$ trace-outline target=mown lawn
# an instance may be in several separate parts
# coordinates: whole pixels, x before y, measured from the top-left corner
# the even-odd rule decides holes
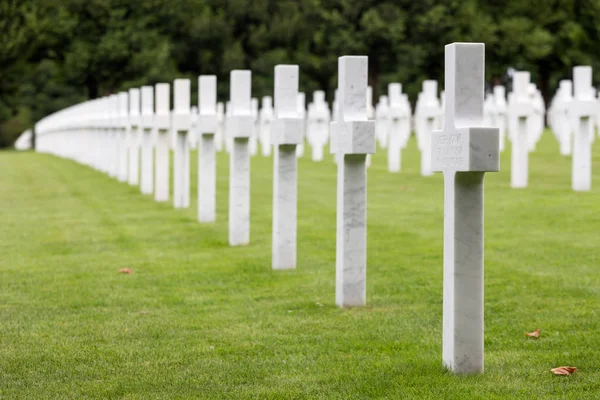
[[[211,226],[196,223],[196,174],[192,184],[192,208],[179,211],[89,168],[44,154],[0,152],[0,399],[173,398],[250,399],[365,399],[376,398],[463,399],[486,398],[600,399],[600,142],[595,143],[593,192],[577,194],[570,189],[571,160],[560,156],[554,138],[548,132],[530,159],[530,188],[522,190],[510,189],[510,152],[503,153],[500,173],[486,175],[485,375],[455,377],[441,367],[443,186],[441,174],[427,179],[419,176],[419,154],[413,141],[403,153],[403,171],[398,174],[387,173],[385,154],[380,149],[369,171],[368,212],[368,307],[342,310],[334,306],[336,167],[329,155],[323,163],[313,163],[307,155],[299,161],[298,269],[294,271],[271,271],[271,194],[272,160],[258,156],[252,159],[252,201],[251,246],[230,249],[227,243],[227,207],[228,155],[218,156],[218,221]],[[551,375],[551,367],[574,365],[580,370],[570,378]],[[540,340],[525,339],[524,332],[541,328]],[[132,275],[119,274],[120,268],[132,268]]]

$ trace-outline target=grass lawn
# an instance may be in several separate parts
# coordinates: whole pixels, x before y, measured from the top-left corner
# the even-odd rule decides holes
[[[272,158],[252,158],[251,245],[232,249],[227,244],[228,155],[218,155],[218,219],[215,224],[201,225],[196,222],[196,162],[192,163],[192,208],[173,210],[171,203],[160,205],[134,188],[74,162],[40,154],[0,152],[0,399],[170,398],[253,399],[364,399],[378,398],[461,399],[492,398],[600,399],[600,141],[595,144],[593,192],[577,194],[570,189],[571,159],[560,156],[554,138],[548,132],[530,158],[530,187],[521,191],[510,189],[510,153],[503,153],[500,173],[487,173],[485,193],[485,375],[452,376],[441,366],[443,187],[441,174],[426,179],[419,175],[419,154],[413,140],[403,154],[403,171],[395,175],[386,171],[387,156],[380,149],[368,173],[368,307],[342,310],[334,306],[336,167],[329,155],[323,163],[313,163],[307,154],[299,161],[298,268],[294,271],[271,271]],[[553,376],[549,369],[564,365],[576,366],[580,370],[571,377]],[[540,340],[525,339],[524,332],[541,328]],[[132,268],[132,275],[119,274],[119,268]]]

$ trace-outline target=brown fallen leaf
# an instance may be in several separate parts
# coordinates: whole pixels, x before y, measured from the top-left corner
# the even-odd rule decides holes
[[[525,335],[528,337],[539,338],[540,333],[540,329],[538,328],[536,331],[532,332],[525,332]]]
[[[127,274],[131,274],[133,271],[131,269],[127,268],[123,268],[119,270],[120,273]]]
[[[552,372],[556,375],[570,375],[577,371],[577,368],[575,367],[566,366],[562,366],[560,367],[559,367],[551,369],[551,373]]]

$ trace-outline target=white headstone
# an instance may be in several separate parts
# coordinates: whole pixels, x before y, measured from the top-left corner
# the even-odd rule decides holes
[[[129,156],[128,183],[131,185],[138,185],[139,183],[140,141],[140,125],[141,121],[140,112],[140,90],[136,88],[129,90],[129,119],[130,123],[129,136]]]
[[[215,136],[215,147],[217,152],[221,152],[224,147],[225,125],[225,111],[223,102],[217,102],[217,130]]]
[[[118,180],[121,182],[127,182],[128,178],[128,140],[127,136],[128,124],[128,113],[129,111],[128,92],[121,92],[118,94],[119,114],[119,163]]]
[[[494,86],[493,92],[494,102],[496,114],[494,118],[495,125],[499,130],[499,137],[500,145],[499,149],[502,153],[505,147],[505,143],[507,120],[507,107],[506,98],[505,87],[500,85]]]
[[[509,102],[509,117],[511,121],[509,127],[515,131],[512,135],[511,184],[512,188],[525,188],[528,184],[528,121],[533,112],[533,108],[527,92],[529,83],[529,72],[515,72],[513,76],[513,92]]]
[[[274,150],[273,185],[272,264],[272,269],[296,269],[297,202],[297,162],[296,147],[303,141],[303,120],[299,114],[297,105],[299,70],[298,65],[276,65],[275,70],[274,98],[275,102],[275,118],[272,125]]]
[[[308,132],[307,136],[312,149],[312,161],[321,161],[323,158],[323,149],[329,139],[329,132],[330,112],[329,107],[325,100],[325,91],[315,91],[313,94],[313,100],[312,107],[309,108],[308,117]]]
[[[302,138],[301,142],[296,147],[296,153],[297,157],[302,157],[304,153],[304,139],[306,127],[305,123],[306,115],[306,100],[305,93],[301,92],[297,96],[297,111],[300,118],[301,118],[302,124],[301,128]]]
[[[262,105],[261,109],[259,113],[259,131],[261,148],[261,152],[263,156],[271,156],[272,139],[271,126],[273,118],[274,113],[272,103],[272,99],[269,95],[262,98]]]
[[[542,136],[544,128],[544,120],[545,112],[543,99],[539,91],[534,83],[530,83],[528,86],[528,93],[530,101],[532,105],[533,112],[531,118],[529,119],[528,134],[528,147],[530,152],[535,151],[536,146]]]
[[[249,244],[250,239],[250,165],[248,141],[252,131],[251,98],[251,70],[232,70],[230,76],[230,102],[231,112],[227,120],[227,136],[233,141],[230,155],[229,202],[229,244],[233,246]]]
[[[15,142],[14,146],[16,150],[23,151],[32,149],[32,129],[28,129],[22,133]]]
[[[366,227],[366,156],[375,152],[374,121],[367,120],[366,103],[366,93],[368,73],[368,56],[342,56],[338,60],[339,119],[331,123],[331,149],[336,155],[338,160],[337,193],[336,270],[336,304],[341,307],[361,306],[366,304],[366,262],[367,258]]]
[[[560,154],[564,156],[572,155],[572,135],[571,124],[569,120],[569,114],[570,104],[573,99],[573,91],[572,82],[569,80],[561,80],[559,84],[560,88],[560,97],[557,106],[558,122],[559,130],[558,137],[559,135]]]
[[[443,317],[443,361],[446,367],[458,374],[483,372],[484,348],[484,289],[483,227],[484,220],[483,197],[483,182],[485,172],[494,172],[499,170],[498,128],[483,128],[484,76],[484,43],[453,43],[445,46],[445,119],[443,131],[434,131],[432,151],[433,170],[444,174],[444,276]]]
[[[258,146],[258,136],[260,127],[258,123],[259,117],[258,119],[259,109],[259,103],[257,98],[251,98],[251,108],[253,120],[252,129],[253,127],[252,133],[249,140],[249,152],[251,156],[255,156],[257,154]]]
[[[141,194],[153,194],[154,170],[154,155],[153,132],[154,125],[153,116],[154,101],[153,96],[153,86],[143,86],[141,89],[141,117],[142,143],[141,166]]]
[[[191,85],[189,79],[176,79],[174,82],[174,107],[172,119],[173,131],[176,135],[176,139],[174,151],[174,176],[173,180],[174,188],[173,199],[175,208],[187,208],[190,204],[190,169],[189,165],[190,159],[189,148],[187,136],[191,127],[190,108]]]
[[[437,81],[433,80],[424,80],[422,86],[422,93],[420,107],[418,115],[419,123],[419,128],[420,134],[417,136],[420,138],[421,160],[421,176],[428,176],[433,175],[431,157],[432,133],[437,125],[437,121],[440,117],[441,113],[441,107],[438,99],[437,90]]]
[[[217,77],[214,75],[201,75],[199,78],[199,119],[197,125],[197,129],[199,134],[198,163],[198,218],[199,222],[214,222],[216,218],[216,160],[215,133],[217,130]]]
[[[382,149],[386,149],[388,144],[389,122],[389,99],[387,95],[383,95],[379,97],[379,101],[375,108],[376,132],[376,138],[379,144]]]
[[[108,96],[107,110],[108,122],[109,152],[109,157],[110,163],[108,172],[110,177],[118,178],[119,166],[119,130],[119,114],[118,95],[112,95]]]
[[[155,85],[155,116],[154,121],[157,134],[156,145],[156,159],[155,182],[155,201],[160,202],[165,202],[169,200],[170,192],[170,130],[171,126],[170,105],[170,84],[166,83],[159,83]]]
[[[410,134],[410,116],[408,111],[404,106],[402,96],[402,85],[399,83],[390,83],[388,86],[388,97],[389,101],[388,116],[388,170],[391,172],[399,172],[401,169],[401,151],[405,146],[405,142]]]
[[[597,111],[598,106],[595,97],[595,91],[592,86],[592,68],[588,66],[576,66],[573,71],[574,97],[569,106],[569,114],[573,128],[571,129],[574,137],[572,160],[572,188],[576,191],[587,191],[591,190],[591,168],[592,164],[591,149],[591,138],[594,133],[593,119]]]
[[[188,134],[188,138],[189,146],[190,150],[195,150],[197,147],[198,138],[197,129],[198,117],[199,111],[197,106],[191,106],[190,111],[190,133]]]

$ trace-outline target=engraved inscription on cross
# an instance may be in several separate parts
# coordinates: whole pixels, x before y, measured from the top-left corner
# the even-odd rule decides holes
[[[454,43],[446,46],[445,66],[445,117],[443,130],[433,132],[432,161],[433,170],[437,172],[495,172],[499,171],[498,147],[499,143],[493,141],[498,138],[498,128],[483,128],[483,122],[484,44],[474,43]]]
[[[444,268],[443,321],[443,361],[446,367],[457,373],[483,372],[483,173],[499,171],[499,132],[497,128],[483,128],[484,79],[484,43],[453,43],[445,47],[445,123],[442,131],[434,131],[432,135],[432,170],[444,173]]]
[[[366,107],[366,83],[363,90],[363,83],[366,79],[363,75],[367,73],[367,66],[368,60],[366,56],[342,56],[338,62],[339,74],[339,80],[340,118],[331,123],[331,153],[341,156],[355,154],[375,154],[374,121],[367,120]]]

